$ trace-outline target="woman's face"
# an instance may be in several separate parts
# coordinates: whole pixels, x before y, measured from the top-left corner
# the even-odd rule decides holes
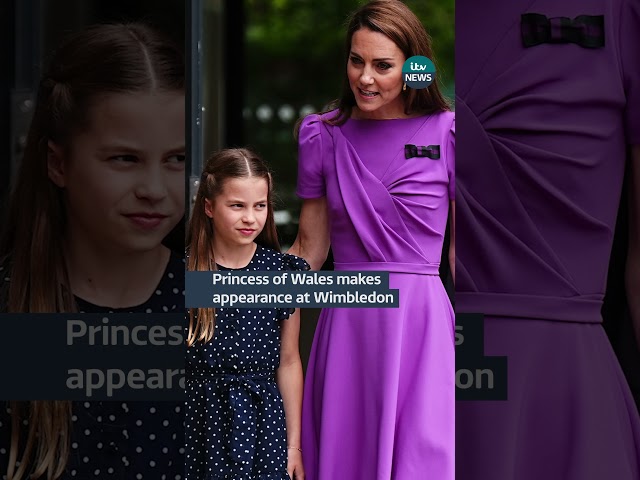
[[[184,215],[185,181],[185,117],[184,94],[180,92],[110,94],[100,98],[91,108],[86,128],[74,135],[67,149],[50,142],[48,159],[49,177],[57,185],[63,189],[69,221],[67,230],[74,242],[88,241],[100,249],[108,251],[137,252],[148,251],[160,246],[161,242]]]
[[[375,119],[388,118],[398,118],[404,116],[404,101],[401,95],[403,86],[402,73],[402,67],[406,59],[402,52],[395,43],[382,33],[372,31],[366,28],[361,28],[352,35],[351,48],[347,65],[347,71],[350,87],[355,97],[359,113],[359,117]]]

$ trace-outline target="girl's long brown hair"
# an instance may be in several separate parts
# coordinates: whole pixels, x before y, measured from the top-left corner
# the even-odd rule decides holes
[[[11,402],[11,446],[7,471],[7,480],[14,480],[30,478],[36,479],[46,476],[47,480],[59,478],[64,472],[69,454],[69,437],[71,429],[71,401],[34,401],[32,402]],[[20,439],[20,432],[23,420],[28,420],[30,425],[26,443],[23,448],[20,466],[16,469],[16,463],[18,459]],[[29,463],[32,457],[35,461],[31,470]]]
[[[52,141],[67,149],[75,134],[89,127],[90,109],[106,94],[120,93],[131,94],[159,91],[184,92],[184,54],[173,43],[151,28],[140,24],[109,24],[89,27],[68,38],[55,53],[39,85],[36,104],[24,154],[11,195],[7,219],[0,242],[0,263],[7,267],[10,277],[6,306],[0,308],[10,312],[50,313],[76,311],[76,306],[69,284],[65,260],[65,239],[66,215],[62,192],[48,177],[47,160],[48,141]],[[7,475],[9,480],[36,478],[56,479],[64,472],[69,454],[70,419],[71,403],[64,401],[31,401],[26,405],[11,401],[13,423],[11,447]],[[29,418],[29,429],[25,444],[21,446],[20,423],[22,418]],[[20,467],[14,466],[21,450]]]
[[[361,7],[352,14],[348,23],[345,47],[345,58],[347,62],[350,54],[352,38],[355,32],[363,28],[381,33],[393,41],[403,53],[407,59],[413,56],[424,56],[436,63],[431,39],[423,25],[413,12],[401,0],[372,0]],[[421,114],[428,114],[450,110],[450,105],[440,91],[439,79],[436,75],[436,79],[429,87],[422,89],[408,88],[401,92],[404,102],[406,115]],[[356,103],[345,69],[342,92],[340,98],[333,102],[329,110],[338,109],[337,114],[332,118],[328,119],[327,123],[338,125],[344,124],[350,116]]]
[[[256,239],[257,244],[280,251],[273,211],[273,186],[272,175],[267,165],[257,154],[245,148],[220,150],[208,159],[203,171],[187,233],[186,242],[188,252],[187,271],[208,271],[215,268],[216,263],[212,248],[214,236],[213,222],[205,213],[205,200],[215,201],[215,197],[221,193],[226,180],[236,178],[263,178],[268,184],[267,217],[264,227]],[[189,326],[187,344],[189,347],[197,342],[206,343],[212,339],[215,326],[215,310],[210,308],[190,308],[189,313]]]

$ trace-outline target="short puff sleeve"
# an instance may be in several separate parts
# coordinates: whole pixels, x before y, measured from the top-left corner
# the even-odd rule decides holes
[[[310,270],[310,265],[303,258],[288,254],[283,254],[281,271],[297,272]],[[278,308],[276,320],[286,320],[295,312],[295,308]]]
[[[331,143],[327,127],[320,116],[315,113],[304,118],[300,127],[298,139],[298,169],[296,194],[303,199],[320,198],[326,196],[326,190],[323,169],[323,161],[326,161],[326,156],[332,154]]]

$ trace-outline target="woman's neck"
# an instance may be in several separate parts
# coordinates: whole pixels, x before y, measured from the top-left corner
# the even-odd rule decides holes
[[[76,242],[70,241],[67,253],[67,266],[71,288],[74,295],[95,305],[113,308],[123,308],[136,306],[142,304],[152,296],[161,280],[165,271],[170,255],[169,249],[161,245],[151,250],[125,253],[82,242]]]
[[[253,257],[257,248],[257,244],[253,242],[249,244],[240,246],[230,246],[214,239],[212,248],[214,253],[215,262],[220,265],[229,268],[242,268],[248,265]]]

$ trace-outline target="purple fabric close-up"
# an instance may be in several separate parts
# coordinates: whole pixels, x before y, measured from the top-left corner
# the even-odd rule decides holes
[[[303,411],[303,447],[307,479],[391,479],[424,478],[427,471],[432,479],[454,480],[454,363],[453,312],[438,272],[450,200],[454,195],[454,114],[447,112],[423,117],[386,120],[349,120],[342,126],[330,126],[317,115],[306,117],[300,131],[298,194],[301,198],[327,197],[332,245],[336,270],[372,270],[389,271],[389,288],[399,290],[399,308],[348,308],[324,309],[319,319],[306,377]],[[440,158],[417,157],[405,158],[405,144],[421,146],[440,145]]]
[[[601,310],[627,155],[627,146],[640,143],[640,7],[637,0],[503,1],[474,2],[467,0],[457,2],[456,35],[456,112],[458,128],[456,255],[456,311],[485,314],[485,356],[508,356],[508,401],[458,402],[456,409],[456,471],[458,479],[525,480],[637,480],[640,476],[640,419],[626,380],[601,324]],[[604,43],[597,48],[555,40],[524,47],[521,29],[521,14],[538,13],[550,17],[604,16]]]

